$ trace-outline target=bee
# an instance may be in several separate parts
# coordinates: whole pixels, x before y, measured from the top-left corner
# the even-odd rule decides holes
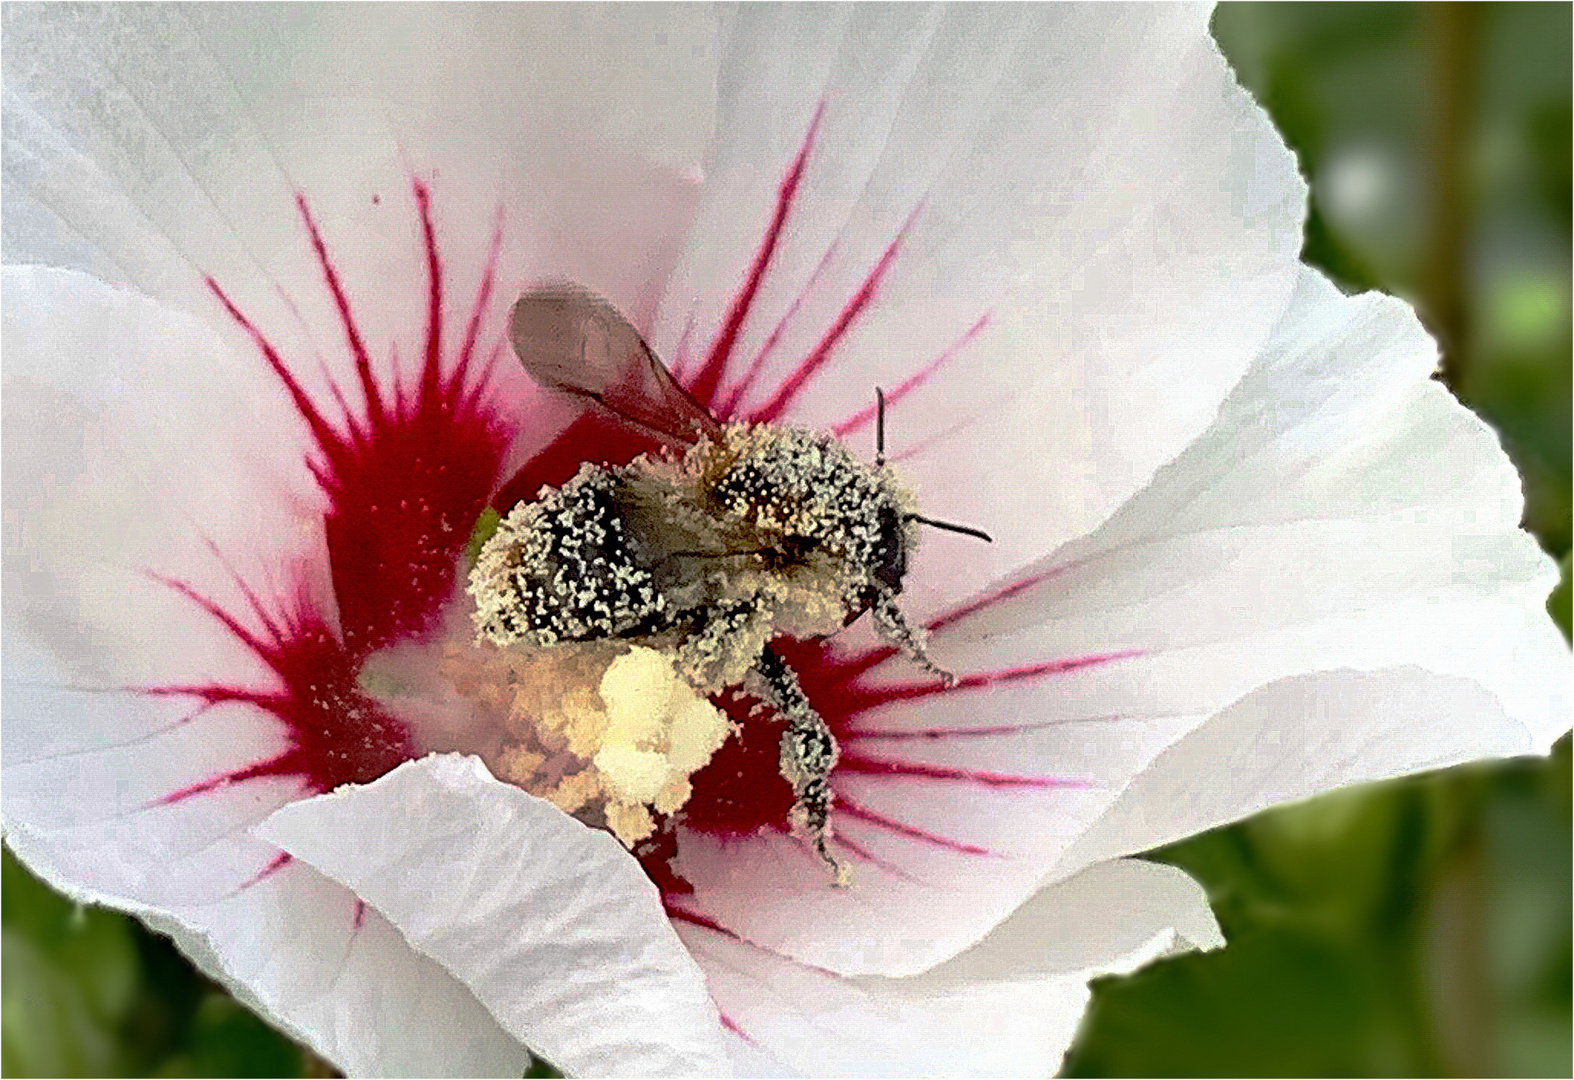
[[[577,285],[552,284],[523,295],[510,312],[511,345],[527,372],[544,388],[574,397],[588,409],[657,441],[664,448],[620,466],[586,463],[566,482],[512,508],[482,548],[469,580],[478,639],[509,648],[619,639],[659,649],[697,693],[715,694],[740,684],[786,720],[780,743],[779,769],[795,795],[792,823],[843,884],[848,872],[830,849],[832,798],[828,780],[840,753],[835,737],[807,698],[793,669],[770,643],[778,636],[805,638],[833,634],[867,612],[879,633],[932,675],[951,680],[927,655],[922,633],[907,623],[897,603],[921,523],[989,539],[983,532],[919,516],[913,494],[884,462],[884,396],[878,391],[876,463],[865,465],[830,435],[791,426],[719,423],[685,391],[616,308]]]

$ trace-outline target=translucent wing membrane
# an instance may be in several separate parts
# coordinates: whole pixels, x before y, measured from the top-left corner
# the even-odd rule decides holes
[[[608,412],[649,436],[669,444],[693,444],[702,435],[720,430],[714,418],[678,384],[637,332],[611,304],[572,282],[554,282],[527,293],[515,304],[511,316],[511,338],[516,353],[529,374],[543,387],[583,398],[593,410]]]

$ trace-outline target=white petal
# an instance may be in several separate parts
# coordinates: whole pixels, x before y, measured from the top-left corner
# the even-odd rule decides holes
[[[505,236],[492,308],[506,311],[505,290],[548,272],[573,275],[647,314],[688,215],[712,94],[705,11],[631,16],[662,40],[647,44],[602,14],[314,9],[218,12],[79,8],[5,12],[5,258],[67,268],[6,271],[6,821],[20,850],[60,886],[137,912],[171,933],[244,998],[352,1073],[519,1074],[525,1054],[466,990],[372,915],[354,928],[355,898],[297,863],[247,886],[277,852],[244,838],[246,824],[300,793],[289,781],[261,781],[165,807],[149,801],[278,749],[276,726],[240,708],[212,710],[192,724],[190,703],[124,692],[125,687],[221,680],[263,688],[273,676],[200,610],[145,573],[172,575],[229,610],[246,610],[230,570],[264,593],[293,581],[301,551],[321,558],[320,500],[299,464],[305,443],[285,397],[203,281],[211,273],[320,393],[313,369],[345,371],[344,334],[293,198],[306,192],[373,358],[419,355],[428,278],[411,178],[428,181],[444,287],[444,347],[451,351],[475,298],[495,220]],[[305,880],[311,901],[283,906],[275,890]],[[106,288],[75,267],[136,289]]]
[[[173,938],[184,954],[258,1013],[353,1076],[519,1076],[530,1055],[462,985],[437,964],[411,949],[385,919],[362,907],[353,894],[297,861],[258,877],[278,856],[277,850],[245,836],[246,815],[228,808],[239,823],[223,841],[194,852],[168,844],[178,833],[161,810],[64,830],[35,831],[7,811],[6,839],[18,856],[56,888],[83,903],[100,903],[131,912]],[[178,823],[208,823],[211,803],[204,814],[182,813]]]
[[[294,200],[308,198],[374,358],[380,360],[424,314],[426,263],[412,195],[413,177],[432,185],[437,240],[443,253],[449,326],[464,326],[499,211],[505,238],[497,281],[505,292],[547,275],[570,275],[648,320],[690,214],[714,103],[714,17],[704,8],[601,9],[400,7],[384,11],[323,4],[296,8],[11,8],[4,14],[6,259],[78,268],[204,315],[219,313],[202,279],[211,274],[282,346],[317,349],[337,364],[344,353],[344,335]]]
[[[1075,1033],[1088,997],[1087,981],[1097,975],[1127,972],[1171,950],[1222,944],[1201,890],[1180,872],[1156,864],[1119,862],[1100,866],[1040,892],[982,942],[950,962],[920,976],[903,979],[848,979],[796,963],[710,929],[679,923],[679,931],[709,976],[716,1000],[738,1036],[734,1048],[741,1073],[801,1075],[1044,1076],[1053,1073]]]
[[[1492,432],[1431,379],[1436,349],[1405,304],[1378,295],[1344,298],[1310,270],[1274,339],[1222,408],[1214,426],[1103,526],[1023,574],[1041,581],[937,633],[938,654],[962,666],[1004,666],[1032,660],[1134,651],[1142,654],[1058,681],[1045,691],[1039,718],[1207,716],[1275,678],[1346,667],[1367,670],[1410,664],[1480,682],[1545,746],[1568,726],[1568,652],[1542,608],[1556,570],[1518,525],[1522,502],[1518,479]],[[922,723],[922,708],[903,713],[901,724]],[[1480,752],[1503,752],[1489,734]]]
[[[1343,298],[1310,273],[1278,334],[1207,433],[1100,529],[1022,574],[1040,581],[938,631],[933,651],[956,672],[999,672],[1048,661],[1066,663],[1037,675],[888,704],[856,718],[843,754],[982,775],[973,780],[838,771],[835,826],[854,860],[854,888],[826,889],[803,845],[783,836],[731,842],[684,834],[679,860],[698,909],[744,937],[805,962],[848,974],[920,972],[979,939],[1044,879],[1108,856],[1131,853],[1327,787],[1543,746],[1567,727],[1568,651],[1541,608],[1553,568],[1519,527],[1518,481],[1491,433],[1428,377],[1436,353],[1406,307],[1384,297]],[[1109,807],[1158,755],[1214,715],[1276,680],[1344,669],[1375,671],[1413,665],[1352,692],[1347,673],[1299,684],[1298,711],[1280,718],[1299,738],[1269,729],[1284,750],[1272,753],[1242,726],[1204,727],[1175,766],[1134,790],[1131,809]],[[911,667],[898,657],[875,673],[893,684],[913,682]],[[1182,815],[1172,792],[1195,787]],[[1257,764],[1237,778],[1234,754]],[[1003,775],[1041,780],[1040,784],[998,782]],[[1078,839],[1108,812],[1084,847]]]
[[[789,313],[749,404],[758,405],[827,331],[913,214],[913,222],[869,305],[788,416],[811,426],[836,424],[932,360],[987,313],[990,322],[923,386],[889,411],[889,441],[896,454],[958,428],[899,466],[915,483],[926,513],[983,527],[997,538],[993,547],[936,536],[908,576],[909,604],[922,611],[1093,527],[1203,427],[1267,335],[1293,284],[1304,194],[1292,157],[1228,72],[1206,32],[1206,10],[1164,5],[744,7],[735,14],[723,60],[718,138],[689,252],[670,291],[654,343],[670,356],[693,312],[692,353],[702,353],[724,322],[724,308],[746,278],[785,174],[823,101],[824,110],[782,239],[734,349],[734,372],[747,365]],[[866,426],[849,438],[873,450]]]
[[[658,894],[630,854],[608,834],[586,828],[546,802],[493,779],[478,759],[446,754],[404,764],[375,782],[292,804],[276,812],[260,829],[261,834],[350,888],[387,916],[413,946],[457,975],[513,1034],[572,1075],[711,1075],[724,1068],[723,1038],[701,975],[666,923]]]
[[[1130,795],[1056,871],[1143,848],[1332,786],[1545,746],[1568,726],[1568,652],[1541,607],[1556,574],[1519,527],[1520,487],[1493,434],[1431,379],[1435,350],[1406,307],[1382,297],[1343,298],[1309,272],[1273,343],[1225,405],[1215,426],[1099,530],[1024,574],[1042,581],[939,634],[938,653],[959,665],[997,668],[1044,658],[1131,655],[1042,679],[887,711],[869,724],[885,730],[1038,722],[1016,738],[941,741],[904,755],[960,767],[1087,772],[1111,797],[1161,749],[1221,710]],[[1083,740],[1083,760],[1055,753],[1064,736]],[[1063,844],[1091,822],[1055,819]],[[940,799],[930,813],[967,813]],[[1265,727],[1264,700],[1283,710]]]
[[[1504,714],[1500,703],[1477,684],[1408,667],[1367,672],[1326,672],[1274,681],[1220,712],[1157,757],[1062,858],[1056,872],[1069,872],[1115,854],[1158,846],[1282,803],[1304,798],[1344,785],[1374,780],[1484,756],[1522,754],[1532,750],[1531,736],[1522,724]]]
[[[144,687],[218,684],[268,689],[277,678],[193,602],[148,574],[178,578],[233,611],[246,611],[232,568],[268,596],[321,549],[317,498],[302,483],[300,431],[276,418],[279,390],[254,358],[238,359],[215,333],[189,316],[72,271],[5,268],[5,545],[4,814],[8,841],[35,870],[71,895],[129,910],[168,932],[213,975],[274,1022],[353,1074],[518,1074],[527,1057],[466,989],[375,917],[357,921],[355,897],[299,863],[254,880],[279,854],[247,836],[246,828],[303,791],[294,778],[262,779],[169,803],[169,794],[214,779],[285,748],[277,722],[240,703],[199,709],[191,698],[149,696]]]
[[[8,674],[21,649],[42,648],[62,663],[69,685],[101,696],[103,711],[80,726],[49,720],[47,712],[6,711],[7,766],[53,751],[80,751],[164,729],[192,711],[190,700],[110,694],[131,687],[228,683],[257,687],[273,686],[272,674],[210,615],[160,577],[177,581],[234,613],[248,611],[236,574],[268,599],[299,581],[315,584],[309,569],[322,548],[321,501],[301,463],[308,443],[299,420],[290,419],[284,390],[255,356],[238,357],[207,325],[131,291],[105,286],[78,272],[8,265],[4,270],[5,614]],[[32,693],[28,682],[7,678],[7,698]]]

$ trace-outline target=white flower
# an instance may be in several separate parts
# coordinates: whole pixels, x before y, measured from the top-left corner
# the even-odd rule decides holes
[[[351,1073],[519,1074],[528,1045],[573,1072],[1033,1073],[1051,1072],[1075,1029],[1090,976],[1219,939],[1197,888],[1173,870],[1119,857],[1325,788],[1483,756],[1542,749],[1567,725],[1566,650],[1540,609],[1553,570],[1518,527],[1519,487],[1492,434],[1430,380],[1435,350],[1406,307],[1383,297],[1345,298],[1295,263],[1304,194],[1288,152],[1230,77],[1193,8],[1063,8],[11,7],[4,10],[5,816],[8,843],[57,888],[139,914],[266,1016]],[[459,746],[481,709],[427,666],[465,537],[499,483],[633,450],[585,421],[548,443],[565,414],[536,393],[499,344],[504,311],[521,288],[549,276],[582,282],[618,304],[715,410],[869,437],[872,388],[891,390],[891,449],[927,513],[988,528],[995,545],[933,534],[910,570],[903,604],[961,680],[948,691],[853,630],[790,654],[842,743],[834,826],[857,881],[840,890],[788,832],[771,729],[750,724],[711,761],[661,848],[642,857],[458,755],[415,757],[448,736]],[[372,656],[415,656],[403,694],[432,724],[418,729],[371,684]]]

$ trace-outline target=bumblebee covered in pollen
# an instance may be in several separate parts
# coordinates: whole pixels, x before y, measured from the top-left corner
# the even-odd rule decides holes
[[[574,285],[556,285],[525,295],[512,310],[511,333],[516,353],[535,380],[664,443],[667,449],[620,466],[585,464],[569,481],[511,509],[482,548],[469,580],[478,638],[506,650],[554,650],[580,643],[621,642],[658,653],[697,696],[741,685],[785,719],[779,765],[796,798],[792,822],[845,884],[847,871],[830,851],[832,796],[827,779],[839,756],[835,738],[805,696],[795,673],[770,644],[778,635],[805,638],[832,634],[867,611],[880,632],[915,661],[944,679],[896,604],[920,522],[983,535],[918,516],[912,494],[878,455],[874,466],[861,462],[833,437],[800,428],[718,423],[667,372],[634,330],[610,305]],[[667,813],[688,789],[682,785],[655,806]],[[658,769],[650,789],[671,780]]]

